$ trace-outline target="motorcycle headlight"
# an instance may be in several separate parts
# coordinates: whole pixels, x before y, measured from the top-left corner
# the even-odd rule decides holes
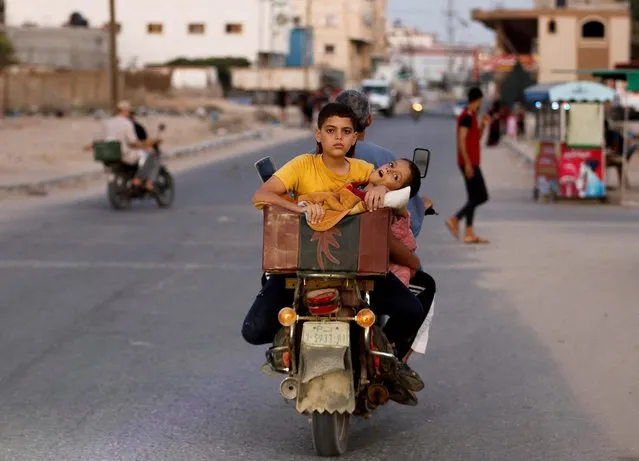
[[[293,325],[297,320],[297,314],[294,309],[290,308],[291,307],[287,307],[281,309],[278,314],[278,320],[283,327],[289,327]]]
[[[364,328],[368,328],[374,325],[376,318],[375,314],[370,309],[366,308],[359,311],[356,316],[356,322],[360,327]]]
[[[412,106],[413,110],[418,111],[422,111],[423,109],[423,108],[422,104],[418,103],[414,103]]]

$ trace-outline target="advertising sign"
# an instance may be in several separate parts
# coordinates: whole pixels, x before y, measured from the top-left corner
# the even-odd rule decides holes
[[[559,173],[559,165],[558,144],[554,142],[546,142],[542,141],[538,143],[538,149],[535,162],[535,184],[540,196],[547,196],[552,194],[559,195],[559,185],[558,181]]]
[[[605,196],[604,167],[604,156],[601,147],[570,147],[562,143],[559,165],[559,186],[561,196],[567,198],[601,198]]]

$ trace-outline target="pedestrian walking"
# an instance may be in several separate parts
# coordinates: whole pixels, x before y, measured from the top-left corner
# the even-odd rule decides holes
[[[483,130],[490,121],[490,115],[485,115],[479,120],[478,113],[482,104],[483,94],[480,88],[474,87],[469,90],[467,107],[462,111],[457,121],[457,139],[458,165],[463,176],[468,196],[467,203],[460,209],[458,213],[447,220],[446,225],[455,238],[460,239],[459,232],[460,221],[465,220],[466,227],[463,241],[467,244],[475,244],[488,243],[488,240],[475,235],[473,228],[475,211],[478,206],[488,201],[488,194],[480,165],[481,155],[480,146]]]
[[[284,86],[281,87],[277,94],[277,103],[280,109],[281,116],[280,118],[280,122],[283,126],[286,122],[286,118],[287,96],[287,92]]]

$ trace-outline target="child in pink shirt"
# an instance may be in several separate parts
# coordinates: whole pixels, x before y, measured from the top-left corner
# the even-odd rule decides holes
[[[365,184],[352,184],[348,186],[351,191],[363,199],[366,190],[375,186],[384,185],[391,191],[399,190],[410,186],[410,198],[414,197],[419,190],[421,183],[421,177],[418,167],[411,161],[407,159],[402,159],[382,165],[369,176],[369,182]],[[391,227],[392,235],[399,240],[413,253],[416,249],[416,240],[410,228],[410,213],[405,207],[396,211]],[[409,282],[415,271],[406,266],[390,263],[390,271],[408,287]]]

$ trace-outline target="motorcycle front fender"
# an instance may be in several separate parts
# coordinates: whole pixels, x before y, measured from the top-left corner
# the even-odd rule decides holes
[[[355,409],[356,402],[350,348],[311,348],[302,346],[300,353],[298,392],[296,408],[299,413],[325,412],[352,413]]]

